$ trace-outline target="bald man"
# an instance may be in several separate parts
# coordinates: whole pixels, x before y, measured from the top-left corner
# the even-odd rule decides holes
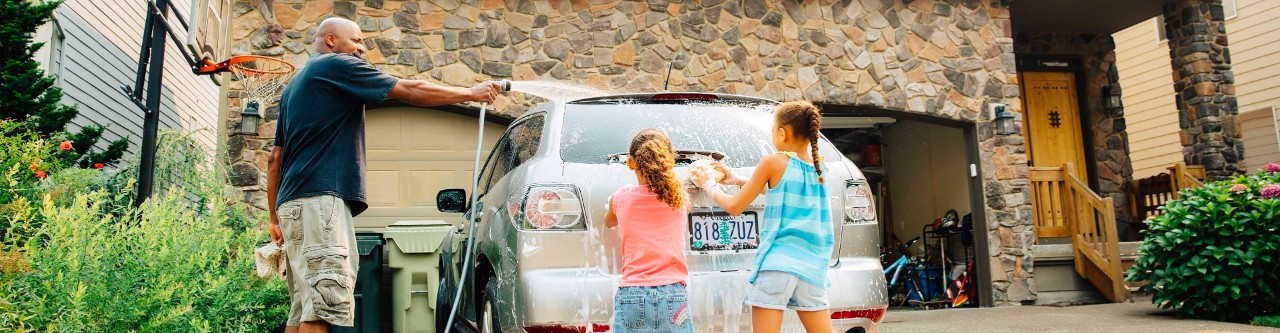
[[[315,54],[292,79],[282,93],[276,135],[268,170],[268,199],[271,210],[270,233],[273,241],[284,244],[288,261],[287,278],[291,302],[286,332],[328,332],[328,325],[353,326],[355,274],[358,262],[352,218],[367,209],[365,189],[365,105],[393,99],[421,106],[434,106],[467,102],[490,102],[501,92],[497,83],[486,83],[469,88],[441,86],[424,81],[399,79],[377,70],[360,57],[366,52],[360,29],[355,22],[339,18],[328,18],[318,27],[314,48]]]

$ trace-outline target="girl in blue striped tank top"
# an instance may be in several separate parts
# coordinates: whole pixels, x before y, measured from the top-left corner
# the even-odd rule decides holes
[[[752,306],[753,332],[780,332],[784,309],[796,310],[806,331],[813,333],[827,333],[832,331],[826,293],[826,273],[834,242],[832,223],[822,174],[821,159],[817,146],[822,117],[818,108],[808,101],[794,101],[781,104],[776,108],[772,139],[779,153],[764,157],[749,179],[743,180],[722,165],[713,163],[714,169],[727,176],[720,183],[741,186],[741,191],[734,195],[724,193],[706,169],[693,169],[692,181],[709,194],[719,206],[732,215],[741,214],[758,194],[765,194],[766,198],[753,274],[750,279],[753,288],[745,303]]]

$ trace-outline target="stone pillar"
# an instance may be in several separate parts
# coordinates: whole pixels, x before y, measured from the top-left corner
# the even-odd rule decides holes
[[[1184,161],[1191,165],[1204,165],[1208,180],[1219,180],[1245,173],[1244,145],[1241,139],[1241,129],[1237,118],[1238,110],[1223,10],[1220,0],[1180,0],[1164,6],[1164,14],[1174,80]]]

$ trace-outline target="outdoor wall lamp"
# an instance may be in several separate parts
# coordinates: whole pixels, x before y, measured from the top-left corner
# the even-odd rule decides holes
[[[1109,110],[1113,110],[1118,109],[1123,107],[1122,103],[1121,94],[1119,87],[1111,86],[1103,86],[1104,102],[1104,107]]]
[[[1008,112],[1006,106],[1002,104],[996,104],[992,106],[995,110],[995,116],[993,122],[995,126],[996,133],[1000,135],[1009,135],[1017,133],[1014,127],[1014,115],[1010,112]]]
[[[259,111],[260,106],[258,102],[254,100],[250,100],[240,114],[241,116],[241,120],[239,133],[243,135],[256,136],[258,132],[258,128],[262,118],[261,114]]]

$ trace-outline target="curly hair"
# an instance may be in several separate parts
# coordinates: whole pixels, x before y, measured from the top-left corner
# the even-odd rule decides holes
[[[669,138],[663,131],[651,128],[642,130],[632,139],[628,153],[633,160],[639,175],[647,181],[647,187],[657,195],[659,200],[675,209],[685,208],[685,194],[680,182],[674,173],[675,163],[675,152]]]
[[[818,140],[820,136],[821,122],[822,118],[820,109],[809,101],[800,100],[782,103],[775,110],[775,123],[779,126],[786,126],[796,135],[809,140],[813,162],[819,178],[819,182],[824,182],[820,165],[822,161],[818,146]]]

